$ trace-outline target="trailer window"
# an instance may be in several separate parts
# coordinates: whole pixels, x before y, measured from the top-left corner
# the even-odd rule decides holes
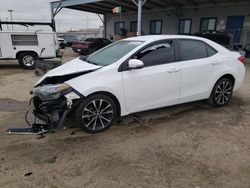
[[[38,44],[38,40],[37,35],[11,35],[12,43],[12,45],[19,46],[29,46],[29,45],[33,46],[37,46]]]

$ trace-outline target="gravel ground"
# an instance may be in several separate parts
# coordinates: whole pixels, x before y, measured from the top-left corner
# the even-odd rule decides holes
[[[29,96],[29,91],[38,78],[31,71],[23,70],[13,64],[12,66],[0,65],[0,172],[0,188],[15,187],[21,188],[46,187],[56,188],[69,187],[127,187],[165,187],[191,188],[224,187],[229,188],[250,187],[250,74],[247,75],[244,85],[235,94],[230,104],[223,108],[212,108],[202,101],[140,113],[135,116],[128,116],[104,133],[93,135],[83,132],[68,120],[62,129],[57,130],[55,134],[48,134],[43,138],[36,136],[11,136],[5,134],[6,129],[12,127],[25,127],[24,116]],[[73,58],[68,54],[65,59]],[[246,66],[249,72],[250,66]]]

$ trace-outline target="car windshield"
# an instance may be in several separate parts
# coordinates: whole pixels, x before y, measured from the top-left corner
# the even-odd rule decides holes
[[[81,60],[83,60],[89,63],[96,64],[96,65],[105,66],[110,65],[114,63],[130,52],[144,42],[140,41],[120,41],[115,43],[114,43],[90,55],[86,58],[81,58]]]

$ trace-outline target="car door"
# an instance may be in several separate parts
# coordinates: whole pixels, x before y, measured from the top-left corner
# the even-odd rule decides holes
[[[162,41],[162,42],[155,44],[149,46],[139,52],[133,57],[140,60],[144,62],[144,67],[140,69],[127,70],[122,72],[123,79],[124,93],[125,100],[127,109],[130,113],[135,112],[162,107],[169,105],[177,104],[179,101],[180,73],[180,68],[178,63],[175,63],[175,50],[173,41]]]
[[[203,41],[186,39],[179,39],[178,43],[180,58],[181,76],[180,99],[181,103],[187,102],[204,99],[208,98],[210,94],[211,90],[215,81],[221,73],[223,64],[223,57],[219,57],[219,53],[214,49]]]

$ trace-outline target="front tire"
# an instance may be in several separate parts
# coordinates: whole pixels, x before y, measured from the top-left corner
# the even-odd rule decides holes
[[[210,93],[210,97],[208,101],[210,105],[217,107],[221,107],[226,105],[230,101],[233,94],[233,89],[234,85],[233,85],[232,81],[226,78],[223,78],[218,81],[217,82],[214,87],[211,94]]]
[[[37,61],[38,57],[36,53],[32,52],[24,52],[20,54],[18,58],[19,63],[22,68],[27,69],[34,69],[35,67],[35,62]]]
[[[114,121],[117,116],[117,107],[113,99],[108,96],[100,94],[96,94],[86,98],[77,108],[75,112],[75,117],[76,123],[82,127],[86,132],[93,133],[98,133],[103,131],[107,129],[112,125]]]

